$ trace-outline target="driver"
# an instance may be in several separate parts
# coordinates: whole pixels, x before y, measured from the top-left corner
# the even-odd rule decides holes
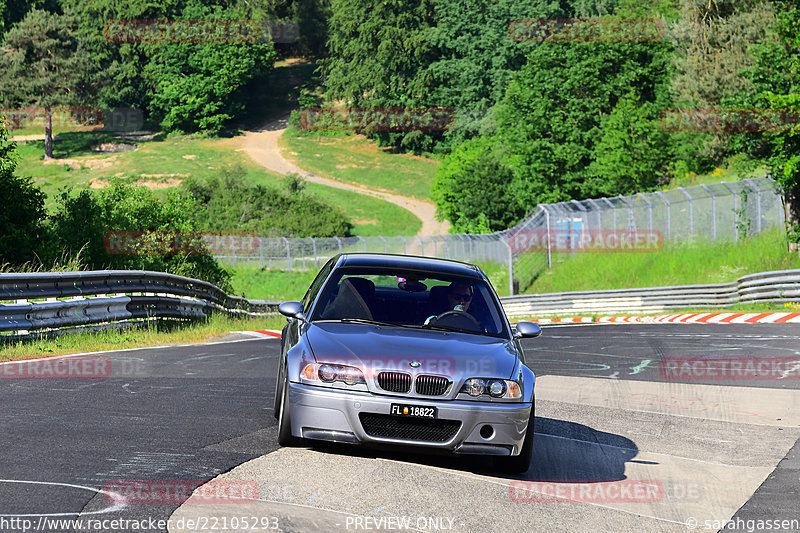
[[[453,310],[467,312],[472,301],[472,298],[474,291],[473,287],[469,284],[458,282],[452,282],[448,288],[447,296],[448,300],[448,309]]]
[[[461,282],[453,282],[447,287],[446,294],[446,302],[444,298],[432,307],[433,314],[424,321],[425,326],[429,324],[441,314],[451,311],[458,311],[467,313],[473,298],[474,288],[469,284]]]

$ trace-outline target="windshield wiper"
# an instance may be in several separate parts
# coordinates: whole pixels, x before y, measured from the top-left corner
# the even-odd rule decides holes
[[[405,326],[404,324],[380,321],[368,319],[356,318],[344,318],[340,319],[323,319],[315,321],[317,322],[323,322],[327,323],[331,322],[342,323],[351,323],[360,324],[375,325],[396,327],[400,327]]]

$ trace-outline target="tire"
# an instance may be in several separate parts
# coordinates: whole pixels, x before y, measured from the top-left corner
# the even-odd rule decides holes
[[[282,367],[279,367],[279,371],[276,379],[276,383],[274,399],[273,414],[276,420],[279,418],[279,414],[280,404],[283,394],[283,390],[281,386],[283,382],[283,376]]]
[[[504,473],[516,474],[525,473],[529,469],[532,457],[534,434],[534,422],[535,418],[534,411],[534,406],[532,403],[528,425],[520,454],[516,456],[512,456],[494,457],[495,468]]]
[[[288,374],[284,376],[281,398],[278,415],[278,442],[281,447],[290,447],[298,445],[301,439],[292,436],[291,429],[291,423],[289,397]]]

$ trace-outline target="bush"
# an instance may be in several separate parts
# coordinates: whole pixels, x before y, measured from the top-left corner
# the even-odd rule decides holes
[[[97,191],[83,190],[75,195],[68,191],[61,194],[58,212],[52,218],[52,253],[63,250],[71,255],[83,249],[83,257],[88,268],[95,269],[136,269],[162,271],[208,281],[217,285],[224,290],[230,290],[230,275],[210,254],[186,253],[165,254],[153,253],[109,253],[104,246],[104,239],[109,232],[118,231],[164,232],[171,233],[196,231],[202,228],[196,226],[193,216],[196,206],[188,197],[173,193],[163,202],[149,189],[114,180],[109,187]]]
[[[36,256],[41,253],[41,243],[45,229],[43,223],[46,217],[44,202],[45,195],[34,183],[31,177],[20,177],[13,174],[18,162],[15,143],[6,143],[7,134],[1,121],[0,123],[0,263],[10,263],[16,265],[34,260]]]
[[[456,232],[479,233],[501,230],[513,225],[525,212],[510,190],[514,174],[494,137],[484,137],[469,140],[456,147],[437,169],[432,188],[432,194],[436,204],[438,216],[448,219]]]
[[[341,212],[303,191],[304,183],[299,176],[290,176],[286,182],[286,190],[262,185],[249,185],[244,179],[246,172],[240,167],[223,170],[221,177],[203,181],[190,179],[183,183],[184,196],[198,207],[193,216],[196,226],[211,230],[225,230],[252,231],[261,236],[314,237],[348,236],[353,226]]]

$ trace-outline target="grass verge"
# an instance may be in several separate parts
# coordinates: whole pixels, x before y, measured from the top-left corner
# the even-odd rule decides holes
[[[19,174],[34,177],[34,182],[47,194],[46,205],[52,213],[59,191],[66,187],[78,189],[101,187],[112,177],[130,181],[161,191],[175,187],[190,176],[202,179],[217,176],[222,168],[240,165],[246,170],[248,182],[282,187],[285,177],[262,168],[239,150],[239,139],[190,136],[155,137],[151,140],[135,141],[136,149],[128,152],[98,153],[92,147],[102,144],[128,144],[133,142],[102,133],[82,132],[69,132],[58,134],[55,153],[56,159],[43,162],[43,141],[19,143],[18,147],[21,158]],[[421,221],[407,210],[385,201],[353,192],[335,189],[315,184],[307,184],[306,190],[329,204],[339,208],[354,225],[353,233],[360,236],[381,235],[414,235],[421,229]]]
[[[279,301],[301,300],[317,273],[319,269],[313,267],[307,272],[288,272],[276,270],[269,271],[257,266],[242,265],[229,268],[233,275],[231,281],[234,292],[250,299],[255,299]]]
[[[230,331],[262,329],[281,329],[285,323],[285,318],[278,316],[272,317],[240,319],[219,315],[215,315],[206,320],[188,321],[159,321],[140,328],[91,332],[68,333],[54,338],[0,343],[0,361],[18,360],[38,357],[159,346],[203,343],[221,339]]]
[[[366,186],[370,188],[387,190],[401,195],[431,202],[431,187],[436,169],[439,163],[435,159],[407,154],[394,154],[387,148],[382,148],[362,135],[298,135],[297,131],[290,126],[279,140],[280,146],[285,149],[284,154],[287,158],[293,159],[300,167],[320,176],[342,182]]]
[[[744,275],[759,272],[800,268],[800,254],[788,254],[785,234],[775,229],[740,242],[715,243],[703,242],[692,245],[668,244],[662,251],[650,253],[595,253],[553,254],[553,268],[549,270],[540,266],[547,263],[541,254],[527,254],[519,260],[515,277],[522,279],[533,279],[532,283],[521,287],[523,293],[540,293],[704,284],[731,282]]]

